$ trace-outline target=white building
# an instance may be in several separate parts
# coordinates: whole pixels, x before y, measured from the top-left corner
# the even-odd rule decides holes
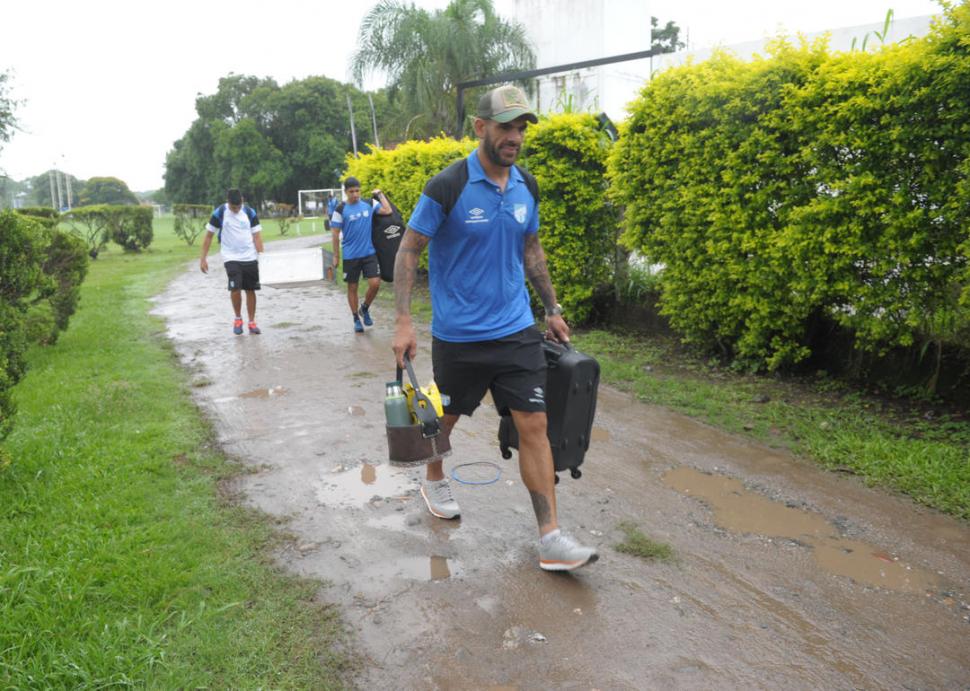
[[[503,15],[518,20],[527,28],[537,52],[536,68],[542,68],[649,50],[651,41],[650,3],[642,0],[501,0],[495,3]],[[605,112],[613,121],[621,121],[628,116],[626,108],[653,73],[691,60],[701,61],[711,56],[713,49],[687,50],[647,59],[624,62],[544,76],[537,79],[536,106],[540,112],[557,112],[568,109],[587,112]],[[893,20],[886,36],[881,39],[875,33],[883,31],[884,23],[876,23],[805,34],[809,40],[828,33],[832,50],[860,49],[865,40],[869,51],[883,43],[894,43],[909,36],[920,37],[929,32],[932,16]],[[766,53],[767,38],[724,47],[743,59]]]

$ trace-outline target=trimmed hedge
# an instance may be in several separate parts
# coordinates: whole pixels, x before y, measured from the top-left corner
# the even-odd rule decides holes
[[[114,205],[105,206],[106,213],[108,237],[126,251],[137,252],[150,246],[153,238],[153,222],[154,212],[151,207]]]
[[[91,258],[95,260],[109,240],[107,229],[108,218],[106,205],[93,205],[91,206],[77,207],[64,214],[64,221],[68,223],[72,233],[84,243]]]
[[[616,246],[618,217],[614,206],[607,196],[606,166],[612,143],[591,114],[563,114],[542,119],[528,129],[522,163],[538,180],[540,191],[540,233],[552,281],[567,318],[574,324],[585,323],[590,318],[594,295],[610,290],[615,270]]]
[[[708,61],[663,72],[644,88],[610,160],[611,194],[625,209],[623,242],[665,266],[661,310],[688,340],[714,347],[752,367],[774,369],[808,357],[813,327],[831,321],[853,332],[855,348],[869,352],[926,344],[965,346],[970,332],[967,219],[970,215],[970,30],[970,5],[950,9],[929,36],[874,53],[829,53],[823,43],[795,46],[776,41],[768,58],[745,63],[721,52]]]
[[[370,190],[381,188],[395,204],[407,222],[428,180],[453,162],[468,155],[478,143],[468,138],[458,141],[444,136],[427,141],[406,141],[392,150],[376,149],[357,158],[348,155],[346,176],[354,176],[360,181],[363,196],[369,196]]]
[[[195,240],[204,230],[214,208],[210,205],[188,204],[175,204],[173,208],[175,217],[174,228],[174,233],[189,245],[193,245]]]
[[[41,206],[37,207],[23,207],[16,210],[19,214],[33,218],[38,221],[43,225],[47,227],[55,227],[60,222],[61,214],[55,209],[51,207],[46,207]]]
[[[58,332],[67,328],[70,316],[74,313],[79,297],[79,289],[87,270],[86,246],[71,234],[50,226],[49,219],[57,219],[53,216],[35,216],[18,211],[0,211],[0,442],[9,434],[15,409],[9,393],[26,372],[26,351],[31,342],[46,344],[56,341]]]

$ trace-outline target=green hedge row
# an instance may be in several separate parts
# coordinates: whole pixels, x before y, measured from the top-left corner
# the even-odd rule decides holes
[[[830,53],[823,44],[793,46],[779,40],[768,58],[745,63],[726,54],[660,74],[642,90],[611,158],[611,195],[625,209],[623,242],[664,266],[661,309],[689,340],[715,347],[755,367],[776,368],[808,357],[813,326],[832,321],[855,335],[855,348],[875,353],[936,343],[938,355],[946,345],[964,347],[970,340],[970,298],[968,288],[970,192],[970,5],[952,8],[927,37],[871,53]]]
[[[174,229],[175,234],[184,240],[189,246],[193,245],[195,240],[203,231],[213,211],[213,205],[185,204],[175,204],[173,210],[175,218]]]
[[[140,251],[149,247],[153,239],[153,220],[154,212],[151,207],[120,205],[92,205],[73,209],[63,214],[61,220],[69,225],[72,232],[86,244],[90,256],[95,259],[106,244],[111,240],[127,251]]]
[[[41,216],[5,211],[0,213],[0,441],[10,432],[14,410],[9,391],[22,377],[26,370],[25,353],[31,343],[55,343],[59,331],[66,329],[70,317],[75,311],[79,297],[79,290],[87,270],[86,246],[77,238],[56,228],[57,216]],[[44,219],[53,219],[53,223],[47,223]]]

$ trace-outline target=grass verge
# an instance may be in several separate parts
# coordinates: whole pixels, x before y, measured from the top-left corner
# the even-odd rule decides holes
[[[637,526],[630,522],[622,522],[616,527],[625,534],[625,539],[614,546],[616,551],[649,560],[668,561],[673,558],[673,550],[669,545],[654,541],[641,532]]]
[[[0,470],[0,686],[5,688],[135,686],[163,688],[324,688],[341,686],[350,664],[341,650],[343,630],[335,612],[314,600],[319,585],[284,575],[270,563],[269,551],[280,539],[267,518],[220,499],[233,475],[241,471],[211,445],[210,430],[189,398],[187,379],[170,351],[160,322],[148,316],[150,298],[200,250],[174,239],[171,219],[159,219],[152,249],[139,255],[125,255],[113,247],[94,262],[82,290],[80,309],[55,347],[32,350],[29,374],[16,389],[19,411],[14,431],[3,447],[13,461]],[[274,225],[264,224],[266,239],[274,239]]]
[[[970,423],[965,416],[937,412],[923,404],[906,405],[875,396],[828,378],[782,380],[761,376],[736,374],[683,353],[671,339],[593,329],[573,336],[576,346],[600,360],[603,381],[634,394],[638,399],[682,412],[727,430],[749,436],[819,462],[827,468],[860,476],[865,482],[903,492],[922,504],[970,520]]]

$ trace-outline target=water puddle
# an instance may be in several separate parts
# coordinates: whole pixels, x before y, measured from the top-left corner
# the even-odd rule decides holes
[[[358,405],[348,406],[348,413],[353,416],[362,416],[366,414],[364,408]]]
[[[600,427],[594,426],[591,431],[591,436],[590,434],[591,441],[609,441],[611,437],[609,431],[604,428]]]
[[[275,386],[268,388],[260,388],[240,394],[239,397],[249,399],[255,398],[262,399],[267,399],[271,397],[284,395],[289,392],[284,386]]]
[[[412,580],[433,581],[445,580],[453,576],[447,557],[434,555],[429,557],[402,557],[394,560],[393,564],[384,564],[383,567],[389,567],[391,576]]]
[[[839,536],[837,528],[818,514],[786,506],[745,489],[741,481],[718,475],[710,475],[682,466],[663,475],[663,483],[680,492],[704,501],[713,509],[715,523],[720,527],[739,533],[750,533],[792,540],[811,546],[816,561],[826,572],[850,578],[856,582],[902,592],[922,593],[935,587],[939,579],[931,573],[907,564],[885,550],[861,541],[847,539]]]
[[[338,465],[320,472],[315,487],[315,495],[318,502],[324,505],[360,506],[381,503],[386,499],[393,501],[404,501],[411,498],[408,492],[414,486],[412,481],[406,473],[396,472],[388,466],[378,466],[366,463],[358,465]]]

